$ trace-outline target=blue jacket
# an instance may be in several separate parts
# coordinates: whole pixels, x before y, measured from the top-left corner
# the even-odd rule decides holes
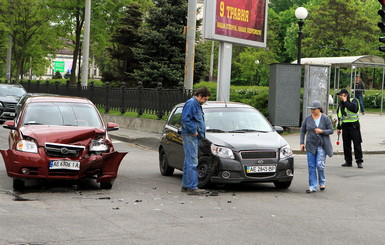
[[[191,99],[187,100],[183,108],[182,113],[181,124],[182,122],[182,136],[192,135],[198,132],[198,138],[202,140],[205,136],[205,130],[206,128],[204,120],[204,115],[202,107],[196,98],[193,96]]]

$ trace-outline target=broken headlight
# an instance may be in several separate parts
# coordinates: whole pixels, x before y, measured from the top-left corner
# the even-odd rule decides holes
[[[105,143],[104,139],[99,139],[95,140],[92,140],[89,147],[89,151],[96,152],[105,152],[109,150],[109,146]]]

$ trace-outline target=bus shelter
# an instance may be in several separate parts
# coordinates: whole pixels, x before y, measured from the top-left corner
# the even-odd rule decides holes
[[[364,55],[362,56],[356,56],[334,57],[303,58],[301,60],[301,65],[325,65],[331,67],[331,72],[334,73],[333,80],[334,78],[334,91],[333,95],[334,101],[337,101],[337,97],[336,93],[340,90],[341,72],[342,69],[350,69],[350,90],[353,97],[356,85],[355,80],[356,75],[360,74],[360,69],[367,68],[377,69],[380,68],[381,70],[381,116],[383,111],[384,89],[384,85],[385,63],[382,57],[370,55]],[[337,103],[333,103],[333,110],[336,104]],[[291,63],[298,63],[295,61]]]

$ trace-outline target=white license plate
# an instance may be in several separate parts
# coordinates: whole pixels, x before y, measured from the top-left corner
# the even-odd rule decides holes
[[[50,161],[49,164],[49,169],[60,169],[75,170],[79,170],[80,168],[80,163],[79,161],[63,160],[56,160],[54,161]]]
[[[272,172],[276,172],[276,165],[271,165],[269,166],[247,166],[246,168],[246,172],[249,173],[261,173]]]

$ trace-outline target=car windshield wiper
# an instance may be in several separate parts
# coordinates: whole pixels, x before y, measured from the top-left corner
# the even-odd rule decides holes
[[[254,132],[267,133],[267,131],[264,131],[252,129],[239,129],[230,131],[228,132],[232,133],[241,133],[250,132]]]
[[[219,129],[206,129],[206,132],[212,132],[223,133],[226,131]]]
[[[43,123],[35,122],[26,122],[28,123],[24,123],[24,125],[43,125]]]

